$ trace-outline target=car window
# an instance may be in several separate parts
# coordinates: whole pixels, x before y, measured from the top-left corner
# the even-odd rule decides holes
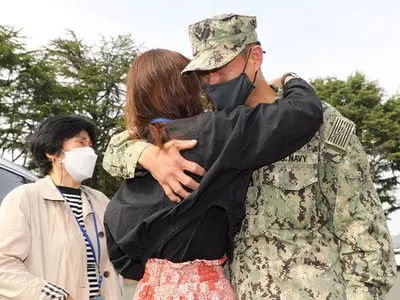
[[[30,180],[25,179],[25,178],[10,171],[2,168],[0,168],[0,203],[1,203],[3,199],[10,191],[19,186],[26,183],[30,182]]]

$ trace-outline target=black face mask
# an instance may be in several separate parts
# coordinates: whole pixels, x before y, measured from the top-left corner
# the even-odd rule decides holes
[[[222,110],[226,108],[235,108],[240,105],[244,105],[253,89],[255,89],[254,83],[258,72],[256,72],[253,83],[249,78],[245,72],[247,61],[243,71],[239,76],[234,79],[222,83],[212,84],[203,84],[202,87],[204,91],[208,97],[213,103],[215,107],[218,111]]]

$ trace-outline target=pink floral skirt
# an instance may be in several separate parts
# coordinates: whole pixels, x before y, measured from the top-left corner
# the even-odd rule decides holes
[[[135,300],[230,300],[234,300],[234,295],[231,285],[223,272],[222,265],[226,259],[225,257],[218,260],[198,260],[182,263],[173,263],[167,260],[159,259],[149,259],[145,267],[145,272],[143,278],[139,283],[133,298]]]

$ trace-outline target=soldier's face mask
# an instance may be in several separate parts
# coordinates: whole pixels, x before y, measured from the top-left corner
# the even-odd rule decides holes
[[[235,108],[240,105],[244,105],[246,102],[251,92],[255,89],[255,85],[254,85],[258,70],[255,74],[253,83],[249,78],[245,72],[248,60],[250,55],[248,55],[244,68],[241,74],[237,77],[231,80],[225,82],[214,84],[202,84],[202,87],[207,96],[213,103],[215,107],[218,111],[228,108]]]

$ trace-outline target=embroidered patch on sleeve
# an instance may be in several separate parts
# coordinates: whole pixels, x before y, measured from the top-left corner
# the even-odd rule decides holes
[[[353,134],[355,130],[355,124],[351,121],[345,118],[341,117],[336,117],[336,118],[332,127],[328,135],[328,139],[326,141],[327,144],[337,148],[345,152],[347,152],[347,146],[350,140],[351,134]]]

